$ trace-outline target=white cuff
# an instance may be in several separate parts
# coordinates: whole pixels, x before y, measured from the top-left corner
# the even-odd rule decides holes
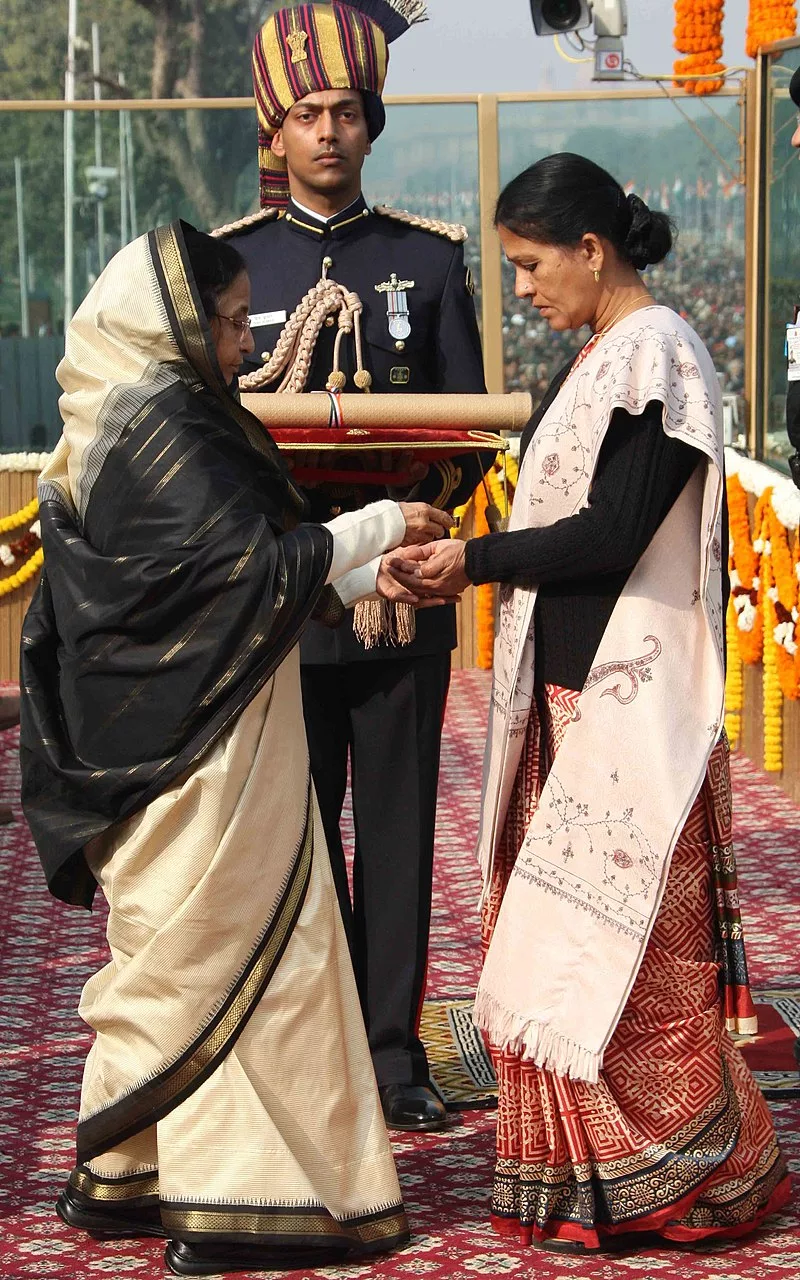
[[[354,569],[334,580],[333,586],[346,608],[350,607],[360,600],[376,596],[376,583],[382,557],[379,555],[367,564]]]
[[[405,535],[405,520],[397,503],[384,499],[356,511],[345,513],[326,523],[325,527],[333,534],[334,547],[331,565],[326,582],[334,582],[354,570],[366,565],[376,557],[400,545]]]

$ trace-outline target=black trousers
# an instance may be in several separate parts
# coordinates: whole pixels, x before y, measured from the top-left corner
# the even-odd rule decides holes
[[[429,936],[435,819],[442,721],[450,675],[450,652],[439,654],[336,665],[301,666],[304,710],[312,770],[341,910],[347,933],[378,1085],[426,1083],[429,1068],[417,1028],[425,982]],[[339,824],[346,790],[348,752],[350,756],[355,836],[353,900],[351,904]]]

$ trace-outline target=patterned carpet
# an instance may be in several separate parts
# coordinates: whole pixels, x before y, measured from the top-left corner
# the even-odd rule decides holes
[[[0,1280],[90,1280],[103,1277],[162,1280],[164,1246],[155,1241],[98,1244],[62,1226],[53,1214],[53,1201],[72,1161],[75,1112],[88,1037],[75,1011],[82,982],[104,962],[103,918],[53,904],[46,894],[32,846],[21,822],[0,829],[0,872],[4,889],[0,911],[0,1059],[3,1067],[0,1094]],[[440,1280],[444,1277],[512,1277],[550,1280],[794,1280],[800,1273],[800,1199],[746,1243],[692,1254],[669,1251],[595,1261],[530,1252],[490,1233],[486,1219],[492,1165],[494,1112],[478,1111],[456,1116],[446,1134],[399,1139],[394,1145],[414,1238],[407,1250],[377,1263],[290,1273],[294,1277],[354,1280],[358,1277]],[[439,999],[470,996],[477,978],[476,909],[479,882],[472,860],[488,681],[485,672],[456,672],[446,721],[429,995]],[[736,760],[737,834],[752,980],[763,988],[796,983],[800,978],[800,825],[797,808],[744,760]],[[772,1103],[784,1146],[797,1170],[800,1157],[800,1100]],[[17,803],[16,735],[0,733],[0,802]]]

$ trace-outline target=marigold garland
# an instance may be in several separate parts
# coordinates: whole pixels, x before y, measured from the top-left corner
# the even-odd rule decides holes
[[[9,568],[19,560],[29,557],[40,543],[40,530],[38,520],[20,539],[7,543],[0,543],[0,564],[5,568]]]
[[[0,597],[9,594],[29,581],[41,568],[44,558],[43,548],[39,547],[30,558],[18,571],[6,578],[0,580]]]
[[[8,568],[23,556],[29,556],[25,563],[14,573],[0,580],[0,597],[10,594],[31,579],[39,570],[43,562],[44,554],[39,542],[39,526],[37,522],[20,538],[10,543],[0,543],[0,567]],[[34,498],[20,510],[6,517],[0,518],[0,534],[10,532],[34,521],[38,513],[38,500]]]
[[[746,37],[746,52],[749,57],[755,57],[760,47],[795,35],[797,16],[796,4],[791,0],[750,0]]]
[[[732,475],[726,480],[731,539],[730,546],[731,597],[727,621],[728,669],[726,684],[726,727],[730,721],[732,739],[741,732],[741,661],[752,665],[762,661],[764,770],[771,772],[783,771],[783,724],[784,700],[800,700],[800,633],[797,628],[800,606],[800,533],[795,532],[793,548],[790,533],[778,515],[771,485],[761,493],[754,508],[751,538],[747,494],[737,475]]]
[[[739,654],[744,662],[751,664],[760,662],[763,652],[763,611],[761,607],[761,584],[758,572],[760,558],[754,547],[750,532],[747,494],[736,475],[728,478],[727,487],[730,536],[730,575],[731,597],[737,616],[737,633]],[[754,527],[760,529],[764,495],[757,506]]]
[[[475,609],[477,637],[477,664],[479,668],[486,670],[492,669],[493,661],[494,627],[494,588],[490,582],[476,586],[476,605]],[[486,515],[488,502],[486,488],[481,483],[476,490],[474,496],[474,536],[479,537],[490,533]]]
[[[763,665],[763,731],[764,769],[768,772],[783,772],[783,696],[778,672],[777,647],[774,643],[767,643],[764,648]],[[761,574],[764,586],[763,608],[764,612],[764,631],[766,636],[772,636],[776,623],[773,592],[772,556],[768,553],[762,557]],[[769,519],[765,513],[764,526],[768,527]]]
[[[725,689],[725,726],[730,745],[734,750],[738,745],[741,733],[741,718],[743,706],[744,683],[743,678],[743,664],[739,651],[737,631],[737,615],[732,595],[728,605],[726,620],[727,659]]]
[[[38,513],[38,499],[34,498],[27,505],[11,515],[6,517],[0,518],[0,534],[6,533],[30,523],[35,519]]]
[[[800,698],[800,647],[797,630],[799,596],[798,567],[800,552],[800,537],[795,538],[794,554],[790,548],[788,533],[770,504],[767,514],[770,554],[769,553],[770,586],[765,588],[769,601],[769,616],[765,613],[764,632],[772,639],[775,652],[777,673],[783,695],[791,701]]]
[[[518,475],[518,465],[508,451],[497,455],[492,466],[467,503],[455,509],[454,513],[460,526],[471,505],[474,511],[473,536],[482,536],[490,532],[487,516],[487,508],[490,502],[497,510],[502,520],[506,520],[509,514]],[[481,584],[476,587],[475,609],[477,640],[477,666],[487,670],[492,668],[495,627],[495,589],[493,584]],[[450,536],[455,536],[456,531],[452,530]]]
[[[695,95],[706,95],[718,92],[723,88],[725,67],[721,60],[723,45],[722,27],[724,6],[724,0],[675,0],[675,16],[674,41],[676,50],[686,56],[674,61],[675,85]],[[687,76],[692,77],[699,76],[710,77],[705,79],[680,79]]]

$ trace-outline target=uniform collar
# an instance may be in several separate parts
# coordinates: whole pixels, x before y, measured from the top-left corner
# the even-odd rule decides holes
[[[285,220],[294,231],[318,242],[329,239],[341,239],[346,237],[370,216],[370,211],[362,194],[345,209],[334,215],[327,222],[298,205],[290,198],[285,215]]]

